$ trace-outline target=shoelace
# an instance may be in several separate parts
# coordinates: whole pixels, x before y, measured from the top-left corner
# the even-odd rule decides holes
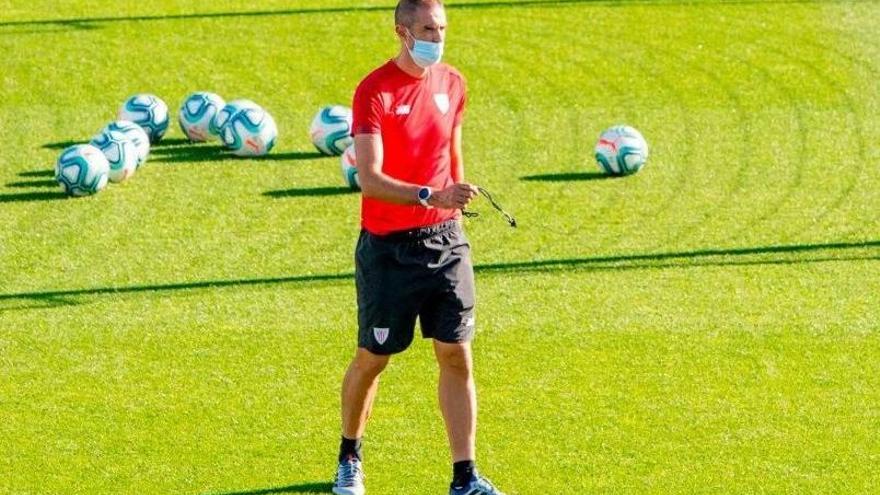
[[[357,482],[366,477],[361,469],[361,465],[357,462],[350,461],[340,464],[337,476],[337,483],[341,486],[352,486]]]
[[[497,489],[487,478],[477,475],[475,479],[471,483],[468,490],[465,492],[460,492],[466,495],[505,495]],[[464,490],[466,486],[454,486],[454,490]]]
[[[478,191],[487,199],[496,210],[500,212],[511,227],[515,228],[517,227],[517,223],[514,217],[508,213],[496,202],[491,194],[484,188],[480,186],[477,186]],[[479,217],[479,213],[462,209],[462,214],[469,218]]]
[[[486,489],[491,491],[484,493],[488,493],[502,495],[494,485],[487,479],[481,476],[478,481],[478,485],[482,485],[481,488]]]

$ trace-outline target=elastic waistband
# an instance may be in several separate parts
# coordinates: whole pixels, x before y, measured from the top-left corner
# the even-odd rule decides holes
[[[384,235],[378,235],[367,232],[370,235],[383,241],[392,242],[410,242],[423,240],[434,236],[440,234],[454,230],[460,227],[458,220],[448,220],[440,223],[408,230],[394,232]]]

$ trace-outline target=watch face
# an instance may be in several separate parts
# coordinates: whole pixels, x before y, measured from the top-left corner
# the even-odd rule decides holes
[[[419,198],[422,200],[427,200],[430,196],[430,190],[427,188],[421,188],[418,193]]]

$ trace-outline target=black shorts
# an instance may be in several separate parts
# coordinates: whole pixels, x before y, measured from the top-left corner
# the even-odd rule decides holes
[[[416,318],[418,317],[423,337],[447,343],[460,343],[472,340],[475,326],[474,315],[475,296],[473,271],[468,241],[458,221],[453,220],[428,227],[381,236],[362,231],[358,241],[355,256],[359,330],[359,346],[375,354],[387,355],[404,351],[413,341]]]

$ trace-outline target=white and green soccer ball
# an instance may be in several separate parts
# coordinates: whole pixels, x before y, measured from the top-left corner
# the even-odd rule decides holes
[[[600,136],[595,148],[595,157],[599,167],[604,173],[615,176],[623,176],[636,173],[643,168],[647,160],[649,152],[647,143],[639,131],[632,127],[624,125],[618,125],[605,130]]]
[[[137,94],[125,101],[119,111],[117,119],[130,121],[142,127],[149,137],[151,143],[156,143],[160,141],[167,131],[169,123],[168,107],[166,103],[155,95],[147,94]]]
[[[238,99],[226,103],[220,110],[215,117],[213,121],[214,128],[218,136],[223,140],[222,132],[225,125],[233,115],[244,109],[249,108],[260,109],[261,107],[251,100],[245,99]]]
[[[351,134],[352,128],[352,111],[347,107],[336,105],[322,108],[313,119],[309,130],[311,139],[316,148],[323,154],[333,156],[341,155],[353,141]]]
[[[248,100],[237,100],[227,104],[218,114],[216,122],[219,128],[219,134],[224,146],[237,156],[264,156],[274,147],[278,133],[276,124],[272,116],[261,107]]]
[[[137,154],[137,167],[143,165],[147,159],[150,152],[150,146],[149,137],[143,129],[138,125],[130,121],[123,120],[119,120],[109,124],[102,129],[96,137],[102,134],[112,131],[122,132],[132,141],[135,146]]]
[[[108,176],[110,181],[116,183],[120,183],[126,180],[133,175],[138,166],[138,152],[134,142],[123,133],[118,131],[107,131],[101,133],[93,138],[89,144],[101,150],[108,162],[109,168]]]
[[[109,179],[109,164],[102,151],[91,145],[74,145],[64,150],[56,163],[55,172],[55,177],[64,192],[71,196],[86,196],[96,194],[105,188]]]
[[[219,129],[215,124],[215,117],[226,104],[222,97],[216,94],[208,92],[196,92],[189,95],[184,101],[180,108],[178,115],[178,121],[181,129],[191,142],[207,142],[211,136],[219,137]]]
[[[360,190],[357,165],[356,162],[355,148],[354,144],[350,144],[340,157],[342,174],[344,182],[353,190]]]

